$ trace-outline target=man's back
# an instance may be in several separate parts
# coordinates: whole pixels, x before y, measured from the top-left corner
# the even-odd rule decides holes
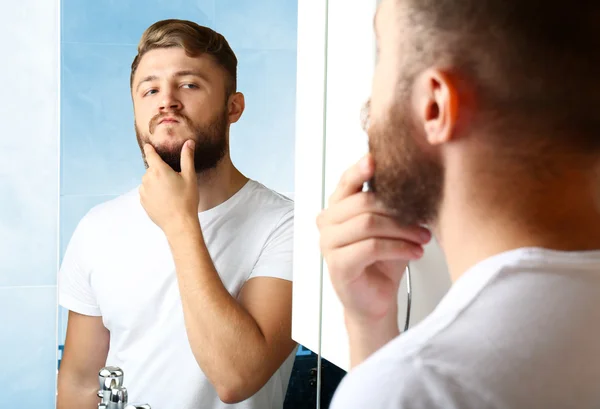
[[[339,389],[332,407],[336,409],[372,407],[389,409],[430,407],[449,408],[597,408],[600,404],[600,328],[597,324],[600,320],[600,252],[559,252],[531,248],[510,251],[485,260],[470,270],[457,281],[432,315],[417,326],[389,343],[346,377]],[[360,393],[366,388],[372,392],[368,394]]]
[[[175,407],[183,409],[214,408],[225,406],[200,368],[191,350],[186,329],[175,267],[166,238],[160,229],[150,221],[140,205],[137,192],[133,191],[94,209],[83,219],[73,237],[61,269],[60,298],[64,307],[81,314],[102,317],[103,324],[110,332],[110,346],[106,364],[123,368],[130,401],[148,402],[154,407]],[[235,299],[246,281],[253,277],[266,276],[291,280],[292,202],[250,180],[238,193],[220,205],[199,215],[205,240],[215,266],[225,287]],[[243,408],[281,407],[294,359],[293,354],[258,393],[236,407]],[[290,251],[271,255],[266,246],[275,240],[291,243],[278,248]]]

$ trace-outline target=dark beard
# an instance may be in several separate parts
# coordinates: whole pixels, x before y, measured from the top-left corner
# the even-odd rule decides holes
[[[405,226],[434,223],[437,217],[443,194],[443,168],[431,155],[421,149],[414,138],[419,137],[417,129],[406,115],[399,117],[395,116],[381,126],[374,124],[369,130],[369,148],[375,163],[375,170],[373,178],[369,181],[369,185],[377,197],[389,209],[393,211],[398,222]],[[410,113],[408,107],[401,109],[395,107],[394,113]]]
[[[168,114],[168,115],[186,123],[192,134],[191,139],[195,140],[195,148],[194,159],[195,169],[197,173],[202,173],[216,168],[227,152],[227,143],[226,130],[228,123],[228,118],[227,111],[225,110],[207,125],[196,125],[186,116],[179,114]],[[179,146],[175,147],[156,146],[152,144],[157,153],[165,163],[171,167],[175,172],[181,172],[181,167],[180,163],[184,140]],[[137,140],[141,150],[145,166],[148,167],[143,150],[144,143],[150,143],[148,138],[142,139],[141,134],[136,124],[135,128]],[[159,121],[167,115],[163,114],[155,116],[150,122],[149,129],[152,135]]]

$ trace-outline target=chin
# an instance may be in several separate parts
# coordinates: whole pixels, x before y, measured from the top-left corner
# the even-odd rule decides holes
[[[190,136],[182,134],[176,132],[172,133],[168,133],[164,132],[158,133],[157,131],[151,139],[150,142],[156,146],[182,146],[186,140],[190,139]]]

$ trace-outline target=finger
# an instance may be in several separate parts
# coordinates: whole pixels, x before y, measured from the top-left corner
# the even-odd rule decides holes
[[[408,261],[417,260],[421,258],[423,254],[423,248],[403,240],[383,239],[367,239],[338,249],[330,254],[326,259],[327,265],[331,274],[338,276],[345,281],[352,281],[358,277],[368,266],[380,261],[398,261],[398,263],[405,263]]]
[[[350,196],[329,207],[320,213],[317,219],[317,225],[321,227],[332,224],[342,223],[352,218],[364,213],[374,213],[388,216],[392,216],[394,212],[386,208],[381,202],[377,200],[373,192],[361,192]]]
[[[159,168],[166,164],[164,162],[160,157],[152,145],[146,143],[143,148],[145,157],[149,167],[152,168]]]
[[[431,233],[425,228],[418,225],[408,227],[399,225],[396,220],[388,216],[384,216],[372,213],[364,213],[340,224],[330,225],[324,228],[321,233],[321,246],[323,250],[339,248],[372,238],[385,239],[404,240],[416,245],[421,246],[427,243],[431,240]]]
[[[334,204],[347,197],[358,192],[362,191],[363,184],[369,180],[373,176],[374,168],[372,157],[368,154],[358,162],[344,172],[338,184],[336,189],[329,199],[329,205]]]
[[[185,143],[181,152],[180,164],[181,168],[181,173],[186,179],[191,180],[196,180],[196,175],[194,159],[195,149],[195,144],[193,140],[189,140],[185,142]]]

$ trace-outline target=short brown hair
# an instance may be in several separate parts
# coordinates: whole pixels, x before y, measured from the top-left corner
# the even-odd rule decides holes
[[[507,142],[511,136],[524,131],[545,144],[559,145],[582,152],[587,150],[600,151],[600,43],[600,0],[578,0],[569,2],[554,0],[396,0],[408,25],[411,60],[409,64],[413,75],[430,65],[451,70],[474,86],[482,123],[494,128]]]
[[[211,55],[226,72],[228,77],[226,84],[226,94],[230,95],[236,91],[237,85],[237,58],[224,36],[207,27],[201,26],[191,21],[174,19],[168,19],[153,23],[143,34],[138,46],[138,53],[134,59],[131,68],[130,86],[133,87],[133,79],[142,57],[149,51],[155,49],[177,47],[184,49],[187,55],[191,57],[197,57],[204,54]]]

